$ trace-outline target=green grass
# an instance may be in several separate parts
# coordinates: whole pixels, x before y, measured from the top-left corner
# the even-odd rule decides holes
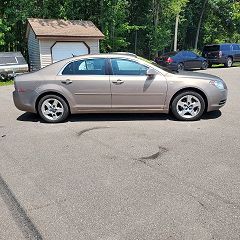
[[[212,68],[215,68],[224,67],[223,64],[219,64],[217,65],[213,65]],[[234,62],[233,67],[240,67],[240,63],[235,63]]]
[[[4,82],[0,81],[0,86],[4,86],[13,85],[14,81],[12,80],[11,80]]]

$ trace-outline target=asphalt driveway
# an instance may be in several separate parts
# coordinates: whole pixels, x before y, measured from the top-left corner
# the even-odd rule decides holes
[[[0,235],[0,239],[36,239],[131,240],[231,240],[240,239],[240,112],[239,108],[240,98],[240,67],[230,68],[208,69],[206,72],[220,76],[226,81],[229,89],[229,98],[226,106],[219,111],[207,114],[202,120],[195,122],[179,122],[164,114],[91,114],[72,116],[68,122],[54,125],[42,123],[35,115],[18,111],[13,104],[11,94],[13,86],[0,87]]]

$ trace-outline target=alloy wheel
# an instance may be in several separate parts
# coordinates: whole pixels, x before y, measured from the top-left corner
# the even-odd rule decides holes
[[[49,120],[51,121],[55,121],[59,119],[63,116],[64,112],[64,107],[61,102],[57,99],[53,98],[49,98],[44,101],[41,106],[41,111],[44,117]]]
[[[193,118],[198,115],[201,110],[201,103],[199,99],[196,96],[192,95],[184,95],[177,103],[177,111],[178,113],[182,118],[189,119]]]

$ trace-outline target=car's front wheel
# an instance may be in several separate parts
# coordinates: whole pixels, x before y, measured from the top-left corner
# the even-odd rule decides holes
[[[51,123],[57,123],[62,122],[67,118],[69,114],[69,110],[68,106],[66,102],[62,97],[55,95],[47,95],[40,99],[40,100],[38,104],[38,112],[41,118],[45,121]]]
[[[186,91],[179,93],[173,100],[171,105],[171,109],[173,114],[178,120],[187,121],[192,121],[199,120],[203,114],[205,109],[205,102],[203,98],[199,93],[192,91]]]

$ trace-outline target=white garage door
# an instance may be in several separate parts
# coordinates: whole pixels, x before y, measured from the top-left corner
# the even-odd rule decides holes
[[[89,53],[88,48],[83,42],[56,42],[54,46],[52,48],[52,56],[53,62],[59,61],[73,56],[73,55],[75,56],[87,54]]]

